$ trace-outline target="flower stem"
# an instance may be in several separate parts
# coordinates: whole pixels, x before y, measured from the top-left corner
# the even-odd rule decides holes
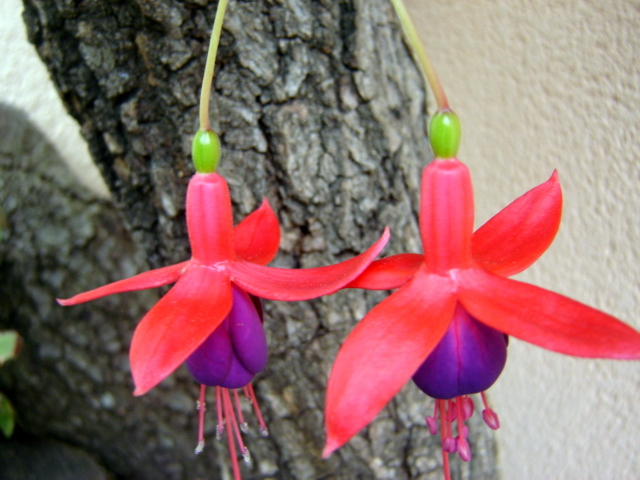
[[[218,4],[210,41],[205,68],[200,99],[199,112],[200,130],[210,130],[209,113],[210,94],[212,85],[215,64],[225,11],[229,0],[219,0]]]
[[[433,92],[439,110],[449,110],[449,105],[444,90],[418,35],[402,0],[390,0],[398,16],[406,39],[416,59],[421,66],[425,77]]]

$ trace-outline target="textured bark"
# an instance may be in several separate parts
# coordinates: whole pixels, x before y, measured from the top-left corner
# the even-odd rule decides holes
[[[231,2],[223,31],[211,110],[215,129],[224,144],[220,171],[230,184],[236,218],[243,217],[267,196],[281,221],[283,238],[275,266],[308,267],[337,262],[365,250],[389,224],[394,235],[388,253],[419,250],[416,215],[420,169],[431,156],[425,134],[424,95],[421,78],[404,45],[391,7],[383,0],[255,2]],[[25,16],[30,37],[47,65],[70,113],[76,118],[129,229],[125,232],[119,220],[110,225],[86,219],[102,242],[125,242],[108,262],[93,258],[88,240],[62,255],[57,267],[64,271],[64,260],[76,265],[47,289],[61,297],[124,276],[126,270],[144,268],[139,260],[123,268],[116,255],[129,251],[137,259],[134,245],[141,245],[151,266],[158,267],[189,258],[184,218],[184,193],[192,170],[189,157],[191,139],[197,127],[197,104],[206,48],[216,6],[203,0],[83,0],[25,0]],[[322,411],[327,374],[342,339],[382,294],[347,291],[319,300],[295,303],[271,302],[265,303],[271,362],[255,385],[272,435],[266,440],[250,433],[248,444],[254,459],[253,468],[243,468],[244,478],[419,479],[440,478],[439,441],[427,433],[423,416],[432,410],[429,401],[412,386],[405,388],[363,433],[327,460],[319,459],[323,442]],[[29,417],[25,425],[80,445],[99,457],[119,478],[219,478],[227,463],[224,445],[211,442],[203,455],[193,459],[196,388],[182,369],[143,398],[131,399],[125,347],[141,310],[155,296],[146,293],[124,295],[61,311],[49,302],[46,311],[34,311],[35,317],[73,332],[83,327],[83,369],[99,372],[75,386],[75,373],[68,372],[68,385],[59,387],[65,402],[87,401],[87,407],[62,408],[58,422]],[[495,449],[487,430],[471,422],[473,462],[454,466],[455,478],[495,478]],[[73,217],[58,222],[75,241]],[[105,339],[111,336],[120,339],[107,354]],[[48,377],[40,379],[40,393],[51,388]],[[55,361],[67,364],[66,352]],[[211,416],[207,436],[214,435]],[[36,338],[38,350],[48,343]]]

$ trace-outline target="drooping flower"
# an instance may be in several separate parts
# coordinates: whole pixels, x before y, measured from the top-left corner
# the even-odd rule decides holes
[[[203,385],[200,397],[200,430],[198,451],[202,445],[202,421],[204,410],[204,385],[215,386],[219,421],[218,432],[226,423],[231,430],[229,438],[235,477],[239,478],[231,434],[235,436],[243,455],[247,455],[239,433],[244,421],[237,422],[232,403],[241,417],[237,392],[233,392],[236,402],[231,402],[229,389],[242,388],[253,404],[261,424],[261,431],[266,432],[250,382],[254,376],[264,368],[267,358],[266,340],[262,326],[262,311],[259,298],[290,301],[310,299],[334,293],[356,278],[372,262],[388,241],[389,234],[386,229],[381,238],[364,253],[341,263],[330,266],[298,270],[265,267],[277,253],[280,237],[277,219],[267,200],[233,229],[230,197],[226,181],[217,173],[197,173],[189,182],[186,205],[187,223],[192,252],[191,260],[171,266],[150,271],[59,301],[63,306],[74,305],[112,294],[175,284],[142,319],[134,332],[130,352],[130,362],[135,385],[134,395],[142,395],[155,386],[184,362],[195,379]]]
[[[187,222],[193,257],[189,261],[143,273],[60,301],[65,306],[78,304],[116,293],[157,287],[176,282],[166,295],[146,314],[135,330],[130,351],[131,368],[136,388],[134,394],[144,394],[172,372],[191,355],[222,323],[232,309],[234,285],[241,292],[246,292],[257,297],[284,301],[305,300],[334,293],[358,276],[374,259],[387,242],[389,235],[386,230],[381,238],[363,254],[335,265],[308,269],[282,269],[263,266],[275,256],[279,242],[279,229],[276,218],[267,201],[234,229],[232,225],[231,204],[227,184],[223,177],[216,173],[194,175],[189,184],[187,194]]]
[[[448,478],[447,453],[457,451],[464,460],[471,458],[464,421],[473,413],[473,404],[468,394],[482,393],[497,380],[506,360],[507,336],[513,336],[547,349],[573,356],[627,359],[640,359],[640,333],[611,316],[551,291],[507,278],[527,268],[548,248],[558,230],[562,205],[562,197],[557,175],[520,197],[473,233],[474,207],[471,180],[467,167],[455,158],[438,158],[424,169],[421,189],[420,232],[425,254],[400,254],[373,262],[349,287],[373,289],[399,289],[368,313],[347,338],[338,354],[329,378],[326,406],[327,456],[369,423],[410,378],[426,393],[436,398],[436,413],[426,421],[432,434],[437,432],[437,416],[440,416],[445,472]],[[482,416],[491,428],[499,428],[498,417],[486,406]],[[458,436],[453,436],[452,425],[456,421]]]

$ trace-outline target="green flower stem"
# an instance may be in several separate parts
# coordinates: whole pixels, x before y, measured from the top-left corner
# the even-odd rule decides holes
[[[212,85],[215,63],[223,22],[224,16],[228,2],[228,0],[219,0],[211,36],[204,73],[201,93],[199,110],[200,130],[210,130],[209,113],[210,94]]]
[[[416,31],[412,21],[404,5],[402,0],[390,0],[399,18],[405,36],[418,62],[422,66],[423,72],[434,94],[438,106],[438,110],[449,110],[448,102],[443,88]]]

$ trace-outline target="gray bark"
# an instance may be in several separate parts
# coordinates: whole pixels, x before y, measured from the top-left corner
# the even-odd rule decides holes
[[[184,217],[184,194],[192,169],[189,157],[191,139],[197,128],[197,103],[206,47],[216,5],[204,1],[152,0],[106,1],[24,0],[29,36],[47,65],[70,113],[76,118],[123,216],[68,184],[61,188],[45,174],[35,176],[61,196],[60,205],[77,203],[73,210],[35,203],[27,215],[39,215],[30,233],[56,223],[51,272],[32,259],[40,257],[42,237],[33,234],[28,248],[11,260],[13,276],[9,323],[20,323],[33,350],[7,378],[25,430],[57,437],[87,449],[121,479],[219,478],[227,468],[225,445],[211,442],[204,454],[194,458],[196,386],[182,369],[142,398],[132,398],[125,351],[133,328],[158,293],[126,294],[67,309],[55,307],[52,296],[66,296],[145,269],[137,245],[153,268],[189,258]],[[255,2],[231,2],[223,30],[211,111],[224,148],[220,171],[229,181],[237,220],[252,211],[266,195],[278,214],[284,236],[275,266],[309,267],[338,262],[366,249],[389,224],[394,236],[385,254],[420,250],[416,218],[420,168],[431,158],[425,130],[423,83],[404,45],[391,7],[383,0]],[[310,302],[264,302],[271,361],[254,384],[272,434],[267,440],[250,433],[248,443],[254,459],[253,468],[243,468],[244,478],[419,479],[440,478],[439,439],[428,435],[423,418],[433,407],[412,385],[403,390],[368,428],[326,461],[319,458],[323,442],[322,411],[327,374],[342,339],[384,294],[346,291]],[[454,478],[496,478],[494,444],[490,434],[474,420],[471,425],[474,459],[468,465],[453,461]],[[11,225],[23,222],[26,211],[6,208]],[[24,279],[25,271],[35,280],[35,288]],[[213,436],[214,419],[210,416],[208,438]],[[30,410],[43,395],[51,399]],[[22,164],[10,168],[21,176]]]

